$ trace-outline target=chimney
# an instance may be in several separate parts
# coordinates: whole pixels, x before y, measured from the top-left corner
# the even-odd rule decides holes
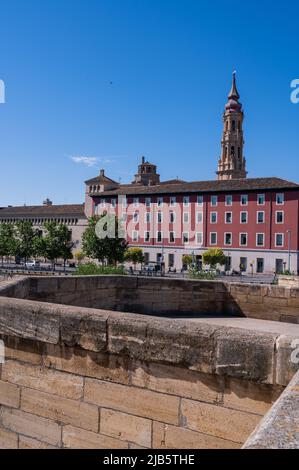
[[[142,160],[142,164],[146,163],[145,162],[145,157],[143,155]]]
[[[102,169],[100,171],[100,177],[104,177],[105,175],[105,171],[106,170]]]

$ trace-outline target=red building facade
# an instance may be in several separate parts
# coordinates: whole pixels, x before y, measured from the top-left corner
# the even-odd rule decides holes
[[[102,169],[99,176],[86,182],[85,212],[87,217],[105,212],[116,214],[123,223],[127,240],[130,245],[142,247],[147,261],[157,262],[164,261],[166,268],[175,267],[178,271],[183,267],[182,256],[190,253],[200,266],[203,252],[212,247],[221,247],[229,259],[227,269],[243,270],[249,272],[281,272],[287,270],[297,273],[299,268],[299,185],[279,178],[247,178],[246,161],[244,154],[243,123],[244,116],[238,93],[234,73],[232,88],[230,92],[223,117],[224,127],[221,145],[222,149],[217,171],[218,179],[214,181],[204,181],[186,182],[179,179],[161,182],[156,166],[143,159],[134,180],[131,184],[122,185],[108,178]]]

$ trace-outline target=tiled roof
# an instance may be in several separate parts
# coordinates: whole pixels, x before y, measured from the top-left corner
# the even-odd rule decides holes
[[[69,205],[52,205],[30,206],[19,206],[0,208],[0,218],[19,217],[27,217],[31,216],[38,217],[78,217],[83,218],[85,217],[84,208],[84,204],[71,204]]]
[[[183,182],[166,182],[151,186],[133,185],[119,185],[119,187],[113,190],[109,190],[96,194],[102,196],[116,195],[120,194],[127,195],[157,194],[178,193],[207,192],[211,193],[216,192],[229,192],[240,191],[263,190],[276,190],[299,189],[299,185],[296,183],[274,177],[268,178],[254,178],[230,180],[218,181],[219,180],[207,181]]]

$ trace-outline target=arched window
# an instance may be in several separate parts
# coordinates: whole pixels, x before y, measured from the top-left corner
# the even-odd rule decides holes
[[[233,119],[232,124],[232,131],[235,132],[236,127],[235,122]]]
[[[231,146],[231,155],[234,156],[235,154],[235,147],[233,146]]]

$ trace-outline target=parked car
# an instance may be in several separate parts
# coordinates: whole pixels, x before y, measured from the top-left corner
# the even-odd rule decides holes
[[[26,267],[29,268],[39,268],[40,266],[40,262],[35,260],[28,260],[26,263]]]

